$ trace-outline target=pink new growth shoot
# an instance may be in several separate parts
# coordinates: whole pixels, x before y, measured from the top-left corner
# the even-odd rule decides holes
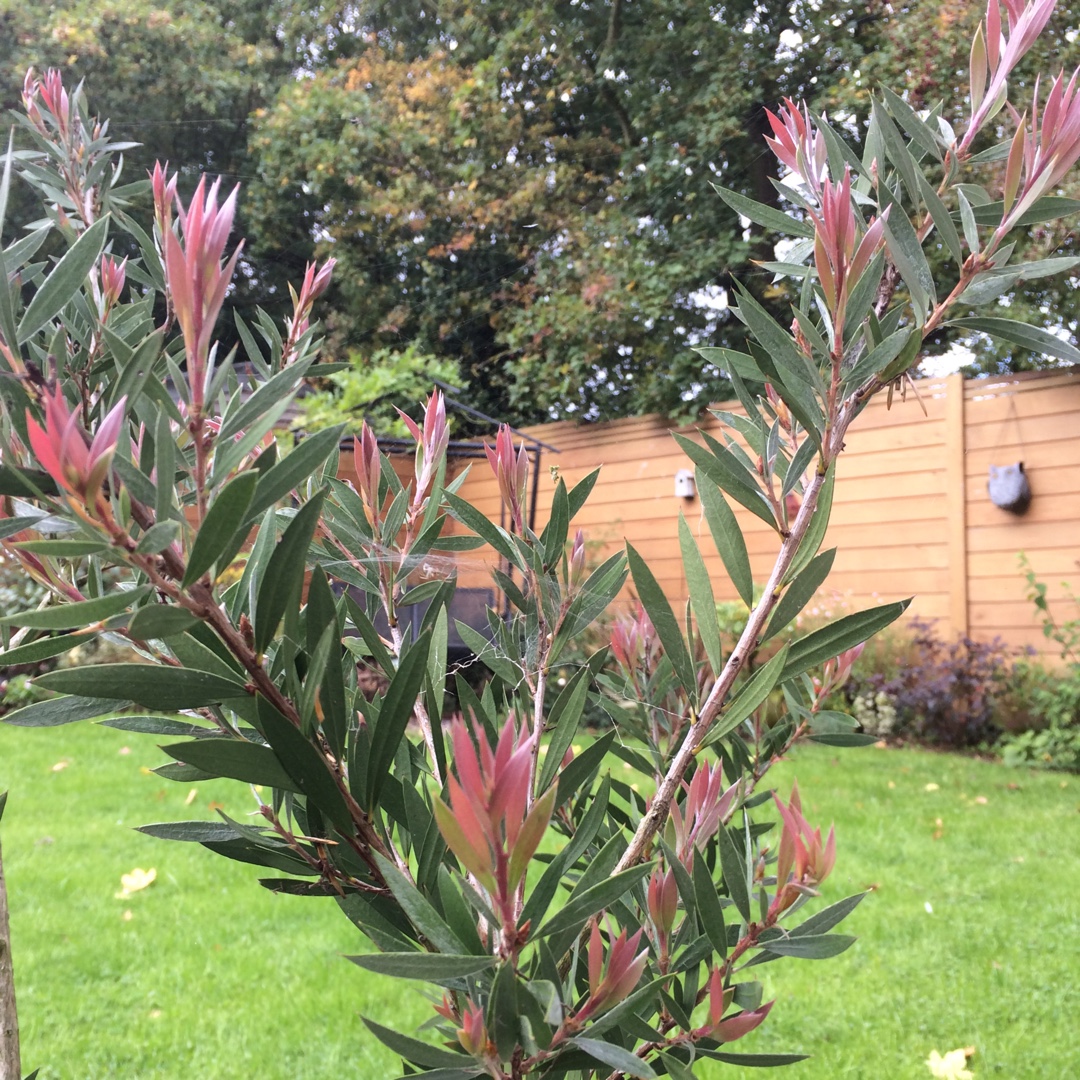
[[[449,440],[444,397],[442,391],[436,390],[427,400],[422,427],[399,409],[398,412],[416,443],[416,460],[415,465],[416,485],[412,500],[414,508],[421,507],[432,489],[440,463],[445,455]]]
[[[729,1006],[734,995],[734,988],[724,988],[722,971],[718,967],[713,969],[709,983],[709,1011],[710,1023],[695,1034],[712,1038],[722,1043],[727,1043],[736,1041],[756,1028],[766,1019],[775,1002],[771,1001],[753,1010],[741,1012],[723,1020],[724,1013]]]
[[[70,411],[62,390],[58,385],[53,392],[44,391],[45,424],[43,428],[27,411],[27,431],[32,450],[38,462],[63,490],[74,496],[89,510],[97,508],[102,487],[109,469],[124,420],[126,398],[122,398],[104,418],[92,440],[85,433],[78,420],[78,414]]]
[[[523,442],[515,455],[513,443],[513,433],[509,425],[503,424],[498,431],[495,448],[485,445],[487,456],[492,469],[496,475],[502,502],[509,511],[513,528],[520,534],[524,528],[525,518],[524,511],[529,461],[527,452]]]
[[[1036,201],[1055,187],[1080,157],[1080,94],[1077,87],[1078,68],[1066,85],[1061,72],[1053,82],[1040,118],[1039,113],[1039,77],[1035,83],[1030,130],[1022,119],[1015,134],[1006,167],[1003,220],[997,234],[1003,237]]]
[[[777,862],[777,893],[770,910],[770,917],[774,918],[793,905],[800,895],[817,895],[816,887],[828,877],[834,867],[836,858],[835,830],[831,826],[827,840],[823,843],[820,829],[813,829],[802,814],[800,797],[796,781],[793,785],[790,801],[786,806],[774,792],[774,798],[782,819],[782,829]]]
[[[804,102],[801,113],[792,99],[786,99],[779,111],[779,116],[765,109],[775,137],[765,137],[765,141],[779,161],[803,180],[816,199],[820,197],[822,181],[826,173],[827,161],[827,148],[824,137],[812,124],[808,108]]]
[[[517,889],[550,821],[558,788],[553,785],[527,810],[532,739],[525,728],[518,734],[512,715],[507,719],[493,752],[481,725],[474,725],[478,751],[462,718],[451,723],[454,771],[447,779],[449,805],[434,797],[434,813],[439,830],[451,851],[489,894],[503,918],[503,936],[499,951],[507,956],[521,944],[516,938]]]
[[[605,970],[603,937],[595,919],[592,925],[587,954],[589,989],[589,997],[573,1018],[576,1027],[599,1011],[613,1007],[630,995],[636,987],[647,962],[648,948],[637,951],[643,932],[641,928],[628,937],[625,929],[613,940],[609,930],[608,935],[609,946]]]
[[[177,197],[176,202],[183,238],[183,243],[171,228],[164,228],[163,237],[168,284],[174,312],[183,334],[192,411],[197,416],[202,413],[207,385],[213,373],[208,370],[208,357],[214,328],[243,245],[241,240],[223,267],[222,260],[233,223],[239,186],[218,206],[219,179],[207,190],[204,176],[200,180],[188,208]],[[155,178],[155,205],[162,181]]]
[[[970,56],[970,85],[972,114],[968,129],[958,147],[958,152],[962,157],[969,149],[972,141],[982,126],[1002,108],[1007,96],[1007,80],[1011,71],[1032,46],[1047,23],[1056,5],[1056,0],[1031,0],[1026,4],[1019,0],[1005,0],[1009,33],[1007,41],[1002,30],[999,0],[988,0],[985,27],[981,24],[973,39]]]

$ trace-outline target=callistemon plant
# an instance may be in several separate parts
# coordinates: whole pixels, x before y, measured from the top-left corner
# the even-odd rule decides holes
[[[510,527],[497,526],[446,483],[447,419],[438,393],[407,423],[417,445],[414,475],[403,483],[366,426],[352,448],[356,486],[338,478],[340,429],[318,431],[282,452],[272,431],[318,358],[317,297],[331,284],[332,262],[310,267],[283,330],[260,312],[250,326],[235,316],[239,353],[224,355],[215,337],[242,242],[231,235],[236,194],[204,180],[186,201],[166,166],[123,183],[119,147],[55,72],[25,81],[24,149],[5,158],[0,204],[17,175],[43,195],[48,218],[4,247],[0,291],[2,543],[49,592],[48,604],[3,616],[3,664],[43,661],[101,634],[126,641],[145,662],[57,670],[35,681],[56,695],[6,717],[27,727],[93,719],[162,740],[170,779],[217,776],[252,785],[259,803],[254,818],[150,824],[143,831],[265,868],[263,887],[338,905],[370,944],[357,965],[441,988],[427,1037],[395,1030],[386,1015],[367,1022],[411,1074],[441,1078],[691,1076],[700,1059],[779,1066],[800,1055],[765,1051],[767,1024],[748,1055],[737,1044],[785,1002],[762,1001],[761,963],[836,956],[854,940],[833,931],[862,897],[817,902],[845,842],[806,817],[797,789],[776,795],[765,782],[771,765],[801,739],[848,747],[867,741],[852,719],[826,707],[865,640],[904,612],[903,602],[854,613],[800,636],[790,628],[827,577],[835,552],[822,549],[846,432],[870,397],[907,381],[929,333],[953,323],[1056,355],[1073,355],[1057,335],[1000,316],[954,319],[954,310],[992,301],[1022,277],[1069,270],[1076,258],[1013,266],[1015,230],[1077,208],[1053,190],[1080,153],[1080,114],[1075,75],[1040,81],[1027,102],[1010,101],[1009,74],[1047,22],[1053,1],[991,3],[971,47],[970,122],[958,135],[939,109],[919,113],[890,91],[874,97],[860,144],[803,105],[785,101],[772,115],[768,147],[791,174],[780,187],[791,213],[721,190],[738,213],[797,239],[771,271],[793,285],[782,326],[744,289],[731,310],[748,328],[747,351],[700,350],[728,373],[741,408],[720,414],[722,435],[675,436],[694,464],[707,529],[748,616],[734,647],[724,645],[707,565],[687,522],[678,525],[690,606],[676,613],[633,546],[592,568],[572,523],[598,479],[555,483],[546,527],[533,531],[525,453],[504,428],[488,451]],[[483,680],[447,665],[454,579],[417,581],[417,568],[486,545],[504,602],[482,628],[457,624]],[[562,685],[549,676],[619,595],[635,596],[634,615]],[[774,532],[776,562],[756,589],[734,502]],[[582,740],[578,725],[599,696],[618,727]],[[946,268],[930,272],[928,244]]]

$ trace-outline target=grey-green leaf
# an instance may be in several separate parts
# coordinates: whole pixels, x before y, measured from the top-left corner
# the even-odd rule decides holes
[[[350,956],[346,957],[362,968],[379,974],[438,983],[445,980],[453,980],[476,974],[493,966],[495,961],[493,956],[455,955],[415,951],[399,953],[381,953]]]
[[[225,486],[212,502],[195,539],[181,586],[187,588],[209,570],[223,553],[232,546],[237,533],[244,527],[260,475],[256,470],[250,470],[239,475]]]
[[[62,693],[71,693],[93,698],[115,699],[118,692],[143,707],[165,711],[197,708],[244,696],[244,685],[210,673],[186,668],[146,664],[120,663],[54,671],[35,679],[36,685]]]
[[[103,217],[86,229],[60,260],[35,294],[24,313],[17,330],[18,344],[22,345],[58,314],[80,289],[101,254],[108,233],[109,217]]]
[[[639,598],[651,620],[665,652],[673,667],[676,675],[690,699],[696,701],[697,689],[696,672],[679,625],[659,584],[644,560],[632,545],[626,543],[627,559]]]
[[[150,586],[143,586],[135,590],[114,592],[107,595],[89,600],[60,604],[54,607],[30,610],[0,618],[0,625],[27,627],[35,629],[62,630],[84,628],[90,624],[104,620],[119,614],[145,596],[150,590]]]
[[[753,606],[753,578],[745,541],[737,519],[719,489],[699,467],[697,471],[697,486],[702,505],[715,545],[727,572],[740,597],[748,608]]]
[[[51,727],[98,717],[107,713],[119,711],[130,706],[131,701],[70,695],[35,703],[6,714],[2,722],[23,727]]]

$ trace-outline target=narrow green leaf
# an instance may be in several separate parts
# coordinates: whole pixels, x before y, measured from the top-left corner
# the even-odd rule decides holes
[[[679,517],[679,537],[683,563],[691,604],[700,636],[713,672],[719,672],[723,664],[720,632],[715,599],[708,571],[696,542],[681,511]]]
[[[0,618],[0,625],[55,630],[84,628],[93,623],[105,620],[123,612],[150,592],[150,586],[143,586],[133,590],[116,592],[89,600],[62,604],[53,607],[29,610]]]
[[[584,784],[591,779],[602,763],[615,737],[615,729],[607,732],[578,754],[558,777],[558,806],[562,805]]]
[[[570,517],[570,506],[565,482],[560,478],[556,486],[552,501],[549,521],[540,538],[544,548],[543,559],[544,566],[549,567],[553,566],[562,554],[567,541]]]
[[[96,264],[105,244],[110,220],[104,216],[84,231],[56,265],[37,291],[25,311],[17,330],[17,341],[20,346],[27,341],[51,320],[78,293],[91,270]]]
[[[241,839],[241,835],[229,823],[218,821],[182,821],[178,822],[154,823],[136,827],[135,831],[157,838],[181,842],[194,842],[198,843],[219,842]]]
[[[92,641],[95,636],[80,632],[70,634],[46,638],[0,652],[0,667],[12,667],[22,664],[35,663],[61,654],[79,645]]]
[[[586,889],[580,893],[575,892],[561,909],[538,930],[535,936],[539,938],[578,928],[591,916],[604,909],[628,892],[652,870],[652,863],[637,865],[612,876]]]
[[[714,882],[703,858],[694,858],[693,867],[693,881],[696,910],[702,926],[715,951],[723,958],[727,956],[727,936],[722,907]]]
[[[574,674],[560,693],[550,711],[548,721],[551,732],[539,778],[538,791],[545,791],[552,783],[566,753],[576,736],[587,698],[591,673],[585,665]]]
[[[858,940],[854,936],[837,934],[823,934],[783,938],[769,941],[764,947],[766,951],[774,955],[806,959],[823,959],[840,955]]]
[[[476,974],[493,966],[496,958],[489,956],[459,955],[415,951],[400,953],[378,953],[345,957],[363,969],[379,974],[436,983],[459,979]]]
[[[760,640],[764,642],[789,625],[799,614],[825,581],[832,568],[836,552],[834,548],[816,556],[788,585],[775,609],[764,634]]]
[[[948,325],[986,333],[993,337],[1048,356],[1052,356],[1073,364],[1080,364],[1080,350],[1045,329],[1010,319],[993,317],[972,317],[951,320]]]
[[[882,108],[876,98],[872,103],[872,110],[882,136],[889,160],[895,165],[907,191],[913,207],[917,211],[919,206],[920,192],[916,177],[920,167],[906,146],[900,133],[886,110]]]
[[[414,713],[415,703],[425,677],[428,652],[431,641],[430,632],[425,632],[413,645],[401,660],[382,701],[377,722],[371,735],[371,744],[367,772],[367,795],[370,809],[377,807],[382,788],[388,778],[408,723]]]
[[[699,467],[697,471],[697,486],[704,513],[717,550],[728,574],[740,597],[748,607],[753,607],[753,582],[751,568],[744,538],[736,518],[719,489]]]
[[[864,641],[897,619],[909,607],[909,600],[882,605],[845,616],[835,622],[812,633],[792,645],[788,654],[787,664],[782,676],[782,682],[809,670],[836,656],[841,652]]]
[[[746,861],[736,846],[727,828],[722,827],[717,831],[718,846],[724,883],[736,909],[748,925],[752,920],[750,894]]]
[[[25,706],[6,714],[2,718],[4,723],[22,727],[52,727],[93,718],[128,708],[131,704],[130,700],[105,699],[97,697],[85,697],[72,695],[54,698]]]
[[[161,639],[186,631],[198,621],[195,616],[182,607],[159,604],[152,604],[139,608],[133,615],[128,626],[128,632],[134,638],[142,640]]]
[[[322,489],[299,510],[277,543],[267,562],[256,600],[254,624],[255,647],[259,653],[265,652],[275,635],[283,617],[299,606],[302,591],[307,552],[318,522],[326,489]]]
[[[446,496],[448,506],[452,516],[480,537],[498,553],[520,568],[521,562],[517,551],[504,531],[492,522],[483,514],[459,496],[448,492]]]
[[[155,715],[132,715],[129,714],[99,721],[102,726],[143,734],[162,735],[177,738],[200,738],[221,736],[218,729]]]
[[[374,857],[387,886],[414,928],[430,942],[433,947],[443,953],[454,955],[468,955],[465,947],[427,899],[418,890],[390,861],[377,853]]]
[[[318,432],[303,439],[295,449],[267,470],[261,473],[247,516],[250,521],[276,503],[287,496],[323,467],[330,455],[337,450],[343,427],[339,425]]]
[[[808,1059],[810,1055],[800,1054],[760,1054],[714,1051],[702,1049],[698,1051],[711,1059],[725,1063],[744,1067],[757,1068],[775,1068],[795,1064]]]
[[[37,497],[38,495],[55,496],[59,494],[59,489],[50,475],[42,470],[27,468],[17,468],[5,464],[0,466],[0,495],[7,495],[23,497]]]
[[[364,1017],[363,1022],[377,1039],[402,1058],[419,1066],[435,1068],[470,1068],[473,1059],[439,1048],[404,1035]],[[359,963],[360,957],[348,957],[354,962]]]
[[[135,550],[140,554],[157,554],[176,541],[179,536],[180,530],[179,522],[173,521],[161,521],[154,525],[141,536]],[[165,486],[160,485],[159,490]]]
[[[886,369],[892,362],[902,352],[912,336],[916,336],[921,342],[921,336],[913,327],[905,327],[885,338],[857,362],[844,376],[843,383],[845,388],[856,387]]]
[[[585,1052],[588,1056],[619,1073],[644,1080],[656,1080],[657,1074],[648,1064],[632,1052],[619,1045],[589,1038],[579,1037],[570,1040],[570,1044]]]
[[[958,189],[957,193],[961,219],[964,236],[969,248],[973,254],[979,254],[981,247],[978,232],[978,224],[971,204],[963,191]]]
[[[697,681],[695,668],[678,623],[659,584],[644,560],[632,545],[627,542],[626,547],[628,562],[638,597],[650,618],[665,652],[685,692],[693,702],[697,697]]]
[[[108,545],[100,541],[82,540],[46,539],[14,542],[10,546],[19,550],[47,556],[63,558],[75,558],[102,553],[108,550]]]
[[[913,227],[903,207],[890,192],[888,186],[883,184],[880,188],[883,203],[892,207],[884,226],[888,251],[908,290],[917,323],[920,327],[925,323],[931,304],[936,303],[936,292],[933,276]]]
[[[284,791],[299,792],[299,787],[285,770],[278,758],[270,747],[233,738],[206,738],[185,742],[163,745],[161,749],[176,760],[185,763],[213,776],[227,778]]]
[[[831,514],[835,482],[835,461],[830,465],[828,474],[820,487],[814,512],[809,526],[792,563],[791,573],[796,574],[809,564],[817,553],[825,537]]]
[[[957,266],[963,266],[964,258],[959,235],[949,212],[933,187],[920,170],[918,178],[924,202],[941,237]]]
[[[824,934],[844,920],[869,893],[863,892],[848,897],[829,906],[809,918],[797,927],[789,931],[791,937]]]
[[[242,533],[241,541],[247,534],[248,511],[261,475],[253,469],[239,475],[225,486],[213,500],[199,530],[192,548],[182,583],[182,588],[187,588],[209,571],[219,557],[232,546],[238,533]]]
[[[593,489],[600,474],[600,469],[595,469],[575,485],[570,491],[568,496],[570,521],[572,521],[587,500]]]
[[[723,186],[713,184],[713,188],[722,199],[738,214],[767,229],[779,232],[785,235],[812,239],[814,235],[813,227],[808,223],[791,217],[780,210],[749,198]]]
[[[519,1003],[517,978],[513,964],[504,961],[499,967],[493,980],[486,1016],[488,1030],[495,1044],[498,1056],[505,1061],[511,1058],[521,1039],[521,1028],[520,1021],[522,1010]]]
[[[765,497],[736,458],[728,452],[719,457],[691,439],[679,433],[673,433],[674,438],[694,464],[704,472],[716,485],[775,530],[776,524]]]
[[[942,158],[941,150],[934,132],[915,112],[910,105],[887,87],[882,87],[883,96],[890,112],[904,128],[912,139],[920,148],[940,162]]]
[[[805,356],[798,350],[793,339],[741,284],[736,282],[738,294],[738,306],[732,310],[749,328],[757,342],[783,372],[806,384],[809,388],[824,391],[820,377],[816,370],[811,368]]]
[[[265,737],[286,771],[311,804],[315,806],[345,835],[351,835],[355,827],[342,793],[323,756],[307,738],[269,702],[260,695],[258,699],[258,713],[260,726]]]
[[[705,737],[701,745],[711,745],[735,729],[763,703],[779,682],[788,653],[789,646],[785,644],[780,651],[754,673],[725,708]]]
[[[864,320],[870,312],[879,289],[884,268],[885,252],[881,248],[872,258],[869,264],[850,291],[846,312],[845,321],[846,328],[845,341],[849,341],[852,335],[859,333]]]
[[[244,696],[243,684],[206,672],[177,667],[129,663],[119,663],[55,671],[36,678],[35,683],[45,689],[91,697],[111,699],[119,692],[143,707],[171,712],[181,709],[193,709]]]
[[[1037,200],[1017,221],[1015,226],[1020,228],[1030,225],[1043,223],[1080,212],[1080,200],[1057,196],[1045,196]],[[999,225],[1004,215],[1004,203],[1000,200],[972,206],[974,220],[980,225],[993,227]],[[1007,156],[1008,145],[1003,156]]]
[[[815,732],[806,736],[807,740],[829,746],[846,748],[873,745],[879,741],[878,736],[854,732],[833,732],[819,733]]]

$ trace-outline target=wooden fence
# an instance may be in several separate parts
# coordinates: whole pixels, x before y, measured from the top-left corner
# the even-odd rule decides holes
[[[1000,635],[1012,648],[1046,647],[1017,562],[1020,551],[1026,552],[1037,574],[1050,585],[1050,599],[1062,596],[1062,579],[1080,585],[1080,368],[1061,371],[965,381],[959,376],[918,383],[922,402],[875,399],[855,422],[839,463],[833,511],[826,544],[839,550],[826,589],[807,609],[823,616],[914,595],[910,615],[935,621],[941,634],[966,634],[986,640]],[[543,450],[539,478],[537,527],[547,520],[556,472],[571,485],[599,466],[602,471],[593,495],[575,522],[585,530],[591,560],[599,561],[629,540],[647,560],[673,604],[685,603],[686,583],[678,547],[678,516],[682,510],[704,551],[718,601],[737,597],[714,550],[698,503],[675,495],[675,473],[692,465],[673,439],[664,418],[648,416],[599,424],[558,423],[529,428],[527,433],[560,451]],[[1021,517],[993,506],[987,492],[988,467],[1023,462],[1034,494],[1030,509]],[[738,508],[756,580],[764,581],[776,551],[776,536],[758,519]],[[499,493],[486,461],[474,463],[460,493],[497,522],[500,517]],[[474,584],[488,575],[482,553],[462,562],[463,579]],[[700,426],[715,433],[720,425],[711,418]]]

